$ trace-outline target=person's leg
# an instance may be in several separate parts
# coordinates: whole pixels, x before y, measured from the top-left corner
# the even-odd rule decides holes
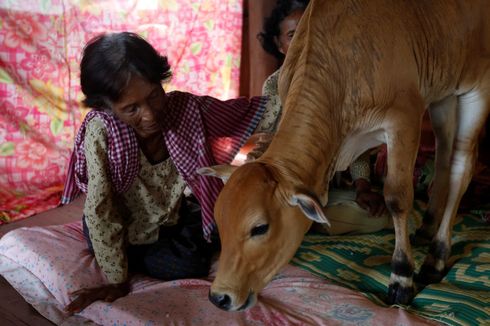
[[[368,211],[359,206],[356,201],[356,194],[354,190],[340,189],[331,189],[329,192],[329,200],[328,205],[324,208],[324,212],[331,224],[331,228],[326,225],[318,225],[314,226],[313,230],[319,232],[324,232],[330,235],[351,234],[364,234],[378,231],[382,229],[392,227],[392,220],[388,213],[378,217],[370,216]]]
[[[144,266],[147,274],[153,277],[166,280],[170,280],[186,278],[195,278],[208,276],[211,258],[213,252],[212,245],[208,243],[204,240],[202,232],[201,215],[200,209],[190,205],[183,201],[180,213],[180,218],[179,223],[175,226],[161,228],[159,239],[155,244],[148,245],[148,249],[144,256]]]
[[[85,220],[85,216],[83,214],[82,219],[82,224],[84,237],[87,243],[88,248],[91,253],[94,254],[93,246],[92,245],[88,228]]]

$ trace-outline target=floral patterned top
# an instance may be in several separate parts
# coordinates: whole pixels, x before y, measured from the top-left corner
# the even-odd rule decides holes
[[[268,96],[269,98],[263,117],[257,128],[256,132],[265,132],[274,133],[277,129],[278,123],[280,120],[282,112],[282,106],[278,91],[278,81],[280,70],[279,68],[267,78],[263,85],[262,92],[264,96]],[[350,165],[350,173],[353,181],[362,178],[370,181],[369,151],[368,150]]]
[[[103,122],[98,118],[93,118],[87,125],[85,143],[85,153],[87,161],[88,185],[87,197],[84,208],[84,214],[97,262],[109,281],[113,283],[120,283],[127,280],[127,260],[125,254],[125,246],[129,244],[136,245],[154,243],[158,238],[160,225],[175,225],[179,219],[178,212],[182,196],[186,185],[170,158],[160,163],[153,165],[147,160],[144,154],[140,151],[140,171],[135,180],[127,192],[121,195],[116,195],[112,187],[108,171],[106,131]]]

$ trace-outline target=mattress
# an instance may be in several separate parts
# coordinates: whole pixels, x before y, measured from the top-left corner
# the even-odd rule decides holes
[[[0,239],[0,273],[22,296],[33,307],[42,315],[57,325],[95,324],[100,325],[284,325],[424,325],[433,323],[403,309],[378,305],[359,292],[331,282],[304,269],[291,265],[286,266],[260,294],[257,305],[247,311],[231,313],[219,310],[208,301],[208,293],[214,271],[205,279],[187,279],[165,282],[142,275],[135,276],[131,281],[131,293],[111,303],[97,301],[78,314],[69,316],[62,309],[69,301],[68,293],[83,287],[101,286],[106,281],[94,258],[86,248],[80,221],[67,224],[48,226],[19,228],[9,232]]]

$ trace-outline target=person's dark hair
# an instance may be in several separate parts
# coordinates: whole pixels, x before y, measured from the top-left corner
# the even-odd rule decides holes
[[[170,66],[166,57],[161,55],[144,39],[136,34],[127,32],[103,34],[90,40],[84,48],[83,55],[80,66],[80,80],[82,92],[86,96],[82,103],[88,107],[96,109],[108,109],[107,100],[117,101],[133,75],[138,75],[153,83],[160,83],[171,76]]]
[[[293,12],[299,9],[304,11],[310,0],[278,0],[270,15],[264,20],[263,27],[263,31],[258,34],[257,36],[264,50],[274,56],[281,61],[284,59],[284,55],[279,50],[274,38],[280,36],[280,23]]]

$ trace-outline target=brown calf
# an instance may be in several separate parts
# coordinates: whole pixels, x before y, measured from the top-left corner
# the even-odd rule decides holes
[[[388,171],[384,186],[386,204],[393,217],[396,239],[388,297],[390,303],[409,304],[414,296],[413,274],[414,266],[406,221],[413,201],[412,173],[419,143],[421,122],[424,111],[428,106],[437,141],[436,172],[432,194],[423,227],[417,233],[418,238],[431,241],[430,251],[419,274],[426,282],[437,282],[443,277],[450,251],[452,223],[462,196],[471,178],[477,147],[477,136],[489,113],[490,87],[490,0],[451,0],[411,1],[375,0],[312,0],[299,25],[282,69],[279,85],[284,111],[280,126],[267,151],[257,160],[239,167],[230,177],[216,203],[215,216],[221,238],[222,248],[217,274],[210,291],[210,300],[224,310],[243,310],[253,305],[259,292],[284,265],[292,258],[313,221],[326,222],[322,209],[327,204],[328,184],[335,171],[345,170],[355,158],[369,148],[386,142],[388,149]],[[228,178],[232,168],[204,169],[201,173]]]

